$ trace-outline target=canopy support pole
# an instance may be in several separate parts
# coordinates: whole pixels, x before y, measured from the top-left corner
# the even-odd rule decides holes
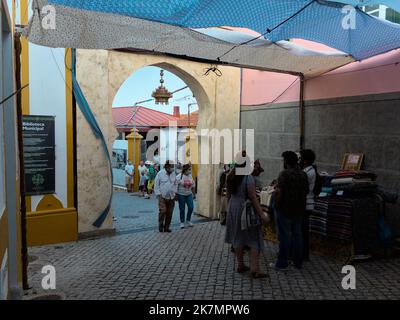
[[[299,75],[300,81],[300,89],[299,110],[299,114],[300,134],[300,150],[303,150],[305,147],[305,108],[304,97],[305,79],[303,74]]]

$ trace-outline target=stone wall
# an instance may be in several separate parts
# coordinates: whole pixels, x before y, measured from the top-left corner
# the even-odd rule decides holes
[[[305,116],[306,128],[305,146],[315,151],[317,156],[317,164],[320,170],[325,170],[332,174],[340,168],[345,152],[364,153],[365,157],[364,168],[375,172],[378,176],[378,183],[389,190],[400,191],[400,93],[385,94],[339,98],[306,102]],[[299,114],[298,103],[289,103],[264,106],[243,106],[241,114],[241,125],[243,129],[254,128],[256,136],[255,141],[255,155],[260,159],[265,170],[262,179],[266,184],[277,176],[282,167],[281,153],[286,150],[298,150],[299,144]],[[400,206],[388,205],[389,219],[400,235]]]
[[[110,177],[108,163],[101,145],[101,141],[94,136],[89,125],[78,107],[77,110],[77,173],[78,187],[77,198],[78,206],[78,232],[83,233],[97,230],[92,224],[97,218],[107,205],[110,193]],[[108,52],[103,50],[77,50],[77,78],[88,102],[107,140],[109,150],[112,150],[112,144],[117,133],[109,123],[110,116],[112,119],[111,109],[108,104]],[[101,229],[113,229],[112,214],[109,214]],[[113,129],[115,133],[111,134]]]

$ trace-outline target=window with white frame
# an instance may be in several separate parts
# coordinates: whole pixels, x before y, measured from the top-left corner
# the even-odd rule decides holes
[[[400,24],[400,13],[384,5],[373,5],[369,6],[364,6],[363,9],[365,12],[380,19],[386,20],[391,22]]]

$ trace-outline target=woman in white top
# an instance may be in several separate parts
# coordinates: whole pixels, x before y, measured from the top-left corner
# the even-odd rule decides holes
[[[191,164],[185,164],[182,168],[182,172],[177,175],[178,190],[177,191],[180,213],[181,226],[182,230],[185,226],[185,218],[186,204],[188,208],[186,218],[186,222],[189,227],[192,227],[193,225],[191,222],[191,217],[194,207],[193,198],[194,200],[194,193],[195,183],[192,177],[191,172]]]
[[[131,160],[128,160],[128,161],[125,167],[125,180],[126,184],[127,192],[133,192],[134,178],[134,172],[135,170]]]
[[[303,170],[307,175],[309,186],[309,192],[307,196],[306,203],[306,213],[303,219],[302,225],[303,241],[303,260],[309,260],[310,253],[309,238],[309,232],[310,216],[314,208],[314,189],[317,175],[316,170],[314,163],[316,158],[315,154],[312,150],[308,149],[300,150],[300,165],[303,169]]]

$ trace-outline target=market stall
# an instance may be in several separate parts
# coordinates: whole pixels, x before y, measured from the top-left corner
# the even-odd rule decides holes
[[[314,209],[310,217],[309,227],[310,241],[310,248],[313,253],[331,256],[342,261],[362,260],[382,256],[385,252],[385,246],[382,232],[384,225],[385,203],[395,203],[398,196],[382,189],[376,182],[377,175],[372,172],[359,170],[355,167],[350,169],[342,169],[331,175],[327,173],[322,174],[323,184],[322,192],[315,199]],[[272,215],[272,222],[264,228],[265,239],[271,241],[277,241],[275,223]],[[270,213],[272,210],[270,206],[271,187],[260,192],[260,201],[263,206],[268,206]]]

